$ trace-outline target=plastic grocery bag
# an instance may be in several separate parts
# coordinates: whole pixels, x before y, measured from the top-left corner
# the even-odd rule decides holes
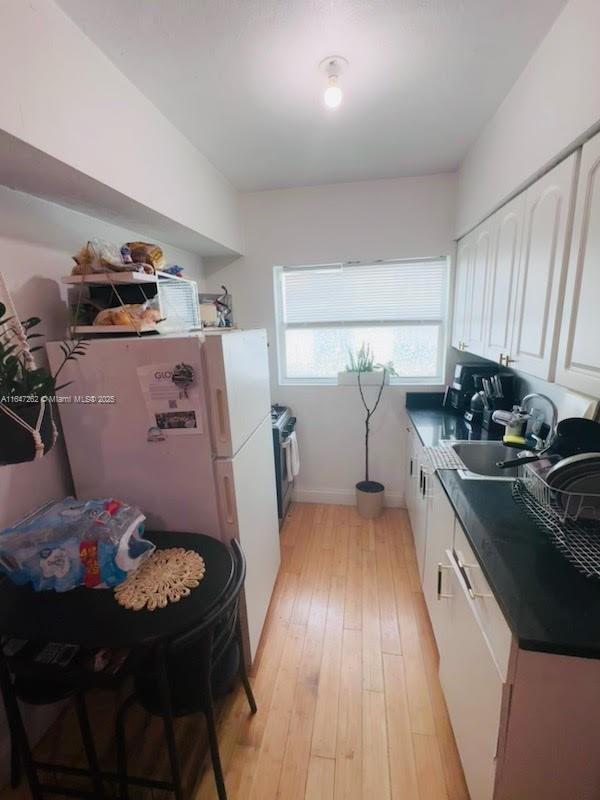
[[[0,532],[0,568],[16,585],[31,583],[36,591],[50,590],[67,591],[81,585],[89,587],[112,587],[122,582],[130,572],[135,570],[155,548],[152,543],[142,538],[145,518],[139,509],[116,499],[100,499],[81,501],[70,497],[48,505],[16,526]]]

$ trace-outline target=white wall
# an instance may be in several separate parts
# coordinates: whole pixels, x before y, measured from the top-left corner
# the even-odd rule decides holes
[[[510,195],[585,134],[600,124],[600,49],[598,42],[600,31],[600,2],[596,0],[570,0],[509,93],[466,156],[460,169],[457,210],[457,231],[460,236],[474,226]]]
[[[238,252],[241,248],[236,191],[224,177],[112,63],[52,0],[0,0],[0,128],[83,173],[185,226]],[[148,42],[149,58],[153,48],[169,45],[161,42]]]
[[[426,177],[362,182],[245,194],[241,203],[246,256],[225,267],[212,269],[207,265],[207,288],[214,291],[223,283],[232,292],[236,321],[244,327],[266,327],[269,333],[273,401],[289,405],[297,416],[302,466],[297,485],[299,499],[309,501],[353,502],[354,483],[363,478],[363,416],[357,391],[350,387],[324,386],[278,386],[274,328],[273,269],[274,265],[305,264],[364,259],[438,256],[453,252],[455,179],[453,175],[436,175]],[[372,478],[386,483],[388,502],[403,503],[404,416],[405,388],[388,387],[372,426]]]
[[[138,234],[0,186],[0,268],[20,317],[39,316],[43,320],[39,328],[49,340],[63,338],[66,331],[66,308],[61,299],[60,277],[69,273],[73,264],[71,257],[88,239],[94,236],[111,240],[118,244],[140,238]],[[53,450],[39,461],[18,465],[0,467],[0,529],[12,524],[27,512],[54,498],[61,498],[72,492],[71,480],[63,446],[60,439]],[[202,263],[197,256],[163,245],[168,260],[184,266],[186,276],[203,282]],[[8,743],[4,719],[0,710],[0,787],[6,778],[8,766]],[[33,737],[42,732],[53,712],[38,710],[28,715],[29,729]]]

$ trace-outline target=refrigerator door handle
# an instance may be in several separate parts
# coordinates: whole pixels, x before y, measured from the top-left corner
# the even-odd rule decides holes
[[[227,428],[225,404],[225,398],[223,389],[217,388],[215,391],[217,416],[218,430],[219,437],[222,442],[228,442]]]
[[[225,508],[225,513],[226,521],[229,525],[233,525],[235,521],[235,517],[233,495],[231,483],[231,479],[227,475],[223,477]]]

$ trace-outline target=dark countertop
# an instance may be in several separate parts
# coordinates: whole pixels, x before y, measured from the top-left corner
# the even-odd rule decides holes
[[[494,594],[519,645],[522,649],[576,656],[600,658],[600,581],[584,577],[560,554],[547,537],[513,501],[510,482],[463,480],[455,470],[439,470],[437,473]],[[488,438],[487,432],[470,432],[462,419],[441,409],[441,394],[436,405],[428,395],[420,404],[417,393],[407,396],[407,413],[423,444],[427,446],[434,446],[444,439]],[[415,405],[428,405],[428,408],[416,408]]]

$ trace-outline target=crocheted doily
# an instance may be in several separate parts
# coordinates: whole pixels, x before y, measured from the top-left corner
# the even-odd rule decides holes
[[[190,595],[191,589],[198,586],[205,573],[205,562],[198,553],[182,548],[158,549],[132,574],[122,583],[116,587],[114,591],[117,602],[128,609],[135,610],[164,608],[169,602],[177,602]]]

